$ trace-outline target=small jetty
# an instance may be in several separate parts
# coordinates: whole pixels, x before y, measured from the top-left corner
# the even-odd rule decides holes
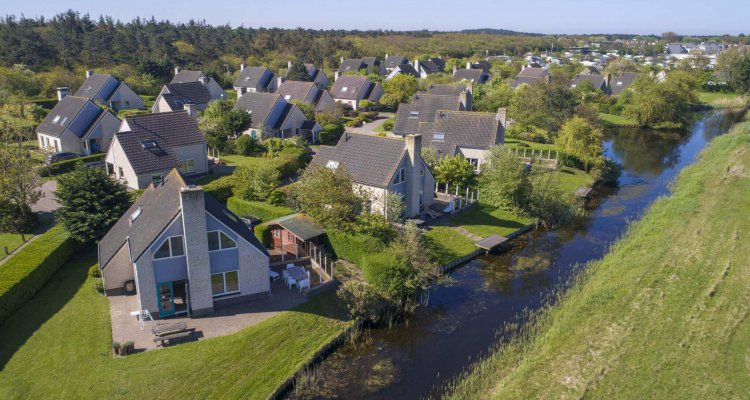
[[[574,196],[582,198],[587,199],[590,195],[592,191],[592,188],[588,187],[580,187],[574,191]]]
[[[476,246],[488,252],[492,251],[505,243],[509,241],[509,238],[494,234],[482,239],[475,242]]]

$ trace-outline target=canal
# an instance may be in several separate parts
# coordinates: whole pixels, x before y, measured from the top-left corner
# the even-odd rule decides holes
[[[609,245],[624,233],[630,221],[637,220],[654,200],[669,193],[669,185],[683,168],[691,163],[712,138],[727,131],[734,119],[730,114],[708,113],[694,123],[689,132],[681,133],[626,129],[610,131],[604,144],[606,155],[624,167],[617,187],[597,189],[586,220],[577,226],[554,230],[538,230],[514,240],[511,250],[501,254],[481,257],[452,271],[449,282],[430,291],[429,304],[421,308],[408,322],[391,328],[368,330],[362,340],[341,346],[316,369],[314,383],[289,395],[295,399],[406,399],[439,398],[445,387],[476,360],[486,355],[491,347],[504,339],[499,332],[508,323],[524,323],[525,310],[538,309],[586,263],[601,258]]]

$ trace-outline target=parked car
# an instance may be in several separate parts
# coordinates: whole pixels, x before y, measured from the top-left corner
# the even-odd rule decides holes
[[[56,152],[46,156],[45,161],[46,164],[50,164],[61,161],[76,158],[80,156],[76,153],[68,152]]]

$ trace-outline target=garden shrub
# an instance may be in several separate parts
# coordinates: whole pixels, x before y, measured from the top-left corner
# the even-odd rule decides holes
[[[253,217],[265,222],[287,215],[292,214],[294,211],[287,207],[274,205],[262,202],[244,200],[237,197],[230,197],[227,201],[227,208],[240,217]]]
[[[408,267],[403,260],[399,260],[393,253],[386,251],[384,252],[370,254],[363,257],[360,267],[367,282],[381,290],[393,299],[399,299],[404,297],[404,288],[403,282],[407,281],[411,274]]]
[[[62,161],[39,167],[38,172],[40,176],[54,176],[72,171],[79,163],[86,163],[90,162],[103,161],[106,155],[103,153],[96,154]]]
[[[76,249],[76,242],[69,235],[61,225],[57,225],[26,246],[4,263],[0,268],[0,324],[35,295],[37,291],[41,289],[48,280],[73,254]]]
[[[328,231],[327,235],[330,246],[335,253],[337,258],[341,258],[356,264],[361,265],[364,257],[370,254],[380,252],[385,246],[378,239],[366,235],[349,233],[337,231]]]
[[[231,175],[226,175],[214,180],[207,184],[203,185],[203,188],[205,192],[211,195],[216,199],[221,202],[226,202],[233,194],[233,189],[234,183]]]
[[[254,233],[256,237],[265,247],[269,247],[272,242],[271,232],[269,226],[266,224],[257,224],[253,229]]]

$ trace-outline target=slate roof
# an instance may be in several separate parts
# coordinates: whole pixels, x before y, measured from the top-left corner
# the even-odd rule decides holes
[[[326,167],[330,161],[339,162],[338,167],[344,167],[355,183],[381,188],[388,186],[406,151],[404,141],[400,139],[387,138],[375,136],[345,133],[340,139],[336,146],[321,146],[313,158],[312,164],[321,167]]]
[[[427,89],[427,93],[431,94],[442,95],[450,95],[457,96],[466,90],[466,86],[461,84],[431,84]]]
[[[69,127],[75,118],[90,100],[80,97],[69,95],[60,100],[48,114],[42,122],[37,128],[37,132],[51,136],[58,137]],[[90,126],[86,126],[81,132],[74,132],[78,137],[82,137]]]
[[[282,217],[266,222],[267,225],[279,225],[284,229],[291,232],[301,240],[306,241],[324,234],[325,232],[322,228],[304,214],[298,213]]]
[[[302,101],[306,100],[311,90],[316,87],[314,82],[297,81],[293,81],[287,80],[282,83],[277,92],[281,97],[288,101],[297,100]]]
[[[251,126],[253,128],[258,128],[262,126],[269,114],[280,97],[278,93],[249,92],[242,95],[237,101],[234,108],[250,112],[252,117]]]
[[[173,78],[170,83],[174,84],[175,83],[198,82],[200,77],[205,75],[202,71],[186,70],[180,70]]]
[[[280,130],[286,121],[291,115],[293,108],[298,108],[297,106],[291,103],[284,101],[284,108],[281,113],[279,118],[274,122],[276,123],[271,128]]]
[[[93,100],[98,97],[107,100],[116,91],[120,84],[114,86],[113,90],[108,93],[100,92],[112,76],[108,74],[91,74],[81,85],[75,93],[74,96],[81,97]]]
[[[174,169],[163,178],[162,184],[155,187],[152,183],[114,225],[99,243],[99,260],[104,267],[120,249],[126,244],[129,236],[131,258],[136,261],[145,252],[159,235],[178,215],[180,211],[180,190],[188,186],[178,170]],[[205,205],[208,212],[267,255],[269,254],[240,219],[229,211],[209,195],[204,193]],[[130,216],[140,208],[140,215],[131,223]]]
[[[358,71],[368,66],[360,59],[346,59],[341,62],[338,71],[342,73],[349,71]]]
[[[606,90],[606,87],[604,87],[605,77],[600,75],[582,75],[580,74],[575,76],[571,83],[571,87],[576,87],[585,81],[590,81],[594,89],[601,90]]]
[[[459,81],[463,80],[472,81],[476,83],[484,82],[487,78],[486,72],[481,69],[457,69],[454,73],[454,80]]]
[[[364,97],[362,98],[367,98],[369,93],[370,93],[372,84],[367,77],[361,76],[356,76],[342,75],[336,80],[331,90],[331,93],[334,98],[355,100],[359,98],[360,93],[365,92]]]
[[[543,78],[548,77],[549,73],[546,69],[535,67],[528,67],[521,70],[517,76],[518,77]]]
[[[423,61],[419,61],[420,64],[425,70],[428,74],[437,73],[442,72],[444,68],[444,63],[442,59],[436,58],[432,58]]]
[[[385,68],[391,69],[401,65],[404,64],[408,63],[408,61],[406,57],[398,55],[390,55],[385,59],[384,64]]]
[[[419,124],[425,122],[433,122],[436,114],[438,110],[446,110],[459,111],[461,106],[459,97],[454,95],[439,95],[418,93],[413,96],[411,104],[400,104],[398,110],[395,123],[394,122],[393,133],[401,135],[418,133]],[[417,112],[417,115],[412,114]]]
[[[611,76],[610,81],[609,87],[611,95],[618,95],[630,86],[640,74],[636,73],[624,73],[619,76]]]
[[[130,130],[116,133],[115,136],[122,147],[130,164],[137,175],[160,171],[179,166],[179,161],[175,153],[175,148],[200,143],[206,143],[203,135],[198,129],[197,121],[185,111],[176,111],[174,112],[159,113],[129,116],[125,119]],[[155,147],[146,149],[143,144],[146,140],[155,142]]]
[[[166,88],[171,96],[163,96],[172,110],[174,111],[183,109],[183,104],[208,104],[213,98],[207,88],[199,82],[185,82],[183,83],[172,83],[165,85]]]
[[[455,155],[458,147],[468,147],[486,149],[498,142],[498,136],[499,122],[496,118],[496,114],[490,113],[459,111],[438,111],[435,116],[434,122],[420,124],[418,133],[422,135],[422,141],[423,147],[433,147],[441,156],[450,155]],[[434,138],[435,133],[444,133],[444,140],[438,140]]]
[[[267,67],[245,67],[240,73],[234,84],[235,87],[240,87],[267,88],[272,79],[274,79],[274,75]],[[269,72],[267,79],[263,79],[266,71]]]
[[[404,74],[413,76],[420,79],[420,75],[416,70],[411,64],[401,64],[397,66],[401,74]]]
[[[578,74],[581,75],[600,75],[600,72],[596,67],[592,66],[587,66],[583,68],[583,70]]]
[[[668,54],[687,54],[688,52],[686,48],[681,44],[677,43],[671,43],[673,44],[668,44],[666,49]]]

